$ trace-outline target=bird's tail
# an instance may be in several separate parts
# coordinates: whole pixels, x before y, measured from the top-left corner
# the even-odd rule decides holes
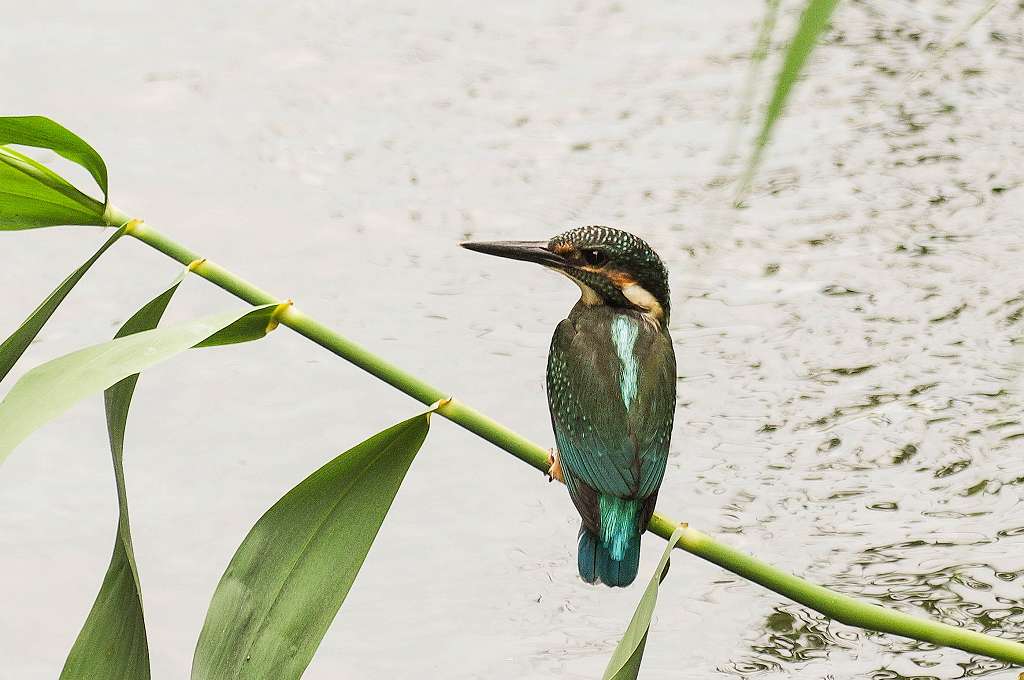
[[[578,541],[578,567],[581,578],[589,583],[601,582],[609,586],[627,586],[633,582],[637,574],[639,561],[640,537],[637,520],[641,502],[635,499],[622,499],[611,496],[600,495],[601,536],[587,530],[585,526],[581,526]]]

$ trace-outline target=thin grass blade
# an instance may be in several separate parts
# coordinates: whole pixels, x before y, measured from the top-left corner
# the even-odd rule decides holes
[[[89,347],[50,361],[31,370],[18,381],[0,404],[0,464],[4,461],[11,451],[35,430],[63,413],[84,397],[103,390],[128,377],[164,361],[219,334],[236,342],[261,338],[271,329],[275,304],[205,317],[191,321],[134,334]]]
[[[135,374],[122,380],[104,392],[105,409],[119,508],[118,524],[112,557],[95,602],[70,652],[59,680],[150,680],[150,662],[140,583],[132,544],[123,467],[124,438],[130,404],[139,376]],[[157,326],[166,308],[188,270],[184,271],[166,290],[145,305],[128,320],[114,336],[119,338],[150,330]]]
[[[907,80],[911,81],[921,77],[927,72],[935,69],[939,62],[952,50],[957,47],[974,26],[978,23],[994,9],[1000,0],[988,0],[982,7],[977,10],[963,26],[944,42],[943,46],[933,55],[924,69],[916,70],[908,75]]]
[[[428,433],[430,410],[379,433],[330,461],[291,490],[259,519],[237,550],[214,593],[196,649],[192,670],[192,680],[276,679],[289,680],[300,678],[344,601],[409,468]]]
[[[15,332],[0,345],[0,382],[4,379],[61,303],[91,267],[125,232],[125,226],[115,232],[100,248],[97,252],[64,280],[29,316]]]
[[[747,74],[740,99],[739,109],[736,116],[736,121],[731,132],[725,156],[725,161],[731,164],[737,154],[741,132],[752,110],[761,68],[767,57],[771,41],[771,37],[774,32],[781,0],[765,0],[765,7],[755,44],[751,56]]]
[[[635,680],[638,675],[653,615],[657,601],[659,588],[667,573],[671,553],[683,532],[683,527],[678,527],[669,540],[663,554],[626,630],[615,650],[601,680]]]
[[[780,118],[793,89],[809,58],[818,43],[820,36],[828,25],[839,0],[809,0],[804,9],[796,31],[788,47],[758,135],[746,170],[740,183],[738,197],[747,191],[767,145],[774,127]]]
[[[108,180],[107,169],[101,156],[87,143],[79,137],[50,119],[39,116],[0,117],[0,230],[16,230],[68,224],[77,225],[104,225],[104,216],[108,203]],[[103,200],[99,201],[83,193],[62,177],[38,162],[6,146],[13,144],[51,150],[83,167],[90,173],[102,192]]]

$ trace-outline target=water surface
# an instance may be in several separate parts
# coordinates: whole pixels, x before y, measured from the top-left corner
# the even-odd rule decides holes
[[[1021,385],[1024,239],[1024,9],[1003,1],[941,59],[937,54],[982,3],[845,2],[780,128],[745,209],[730,207],[738,163],[724,164],[761,8],[758,3],[304,3],[254,4],[243,13],[199,2],[83,4],[46,19],[25,3],[11,9],[2,66],[9,113],[46,113],[82,134],[107,157],[114,202],[546,446],[551,443],[542,379],[549,336],[576,296],[559,276],[456,249],[461,238],[543,238],[575,224],[623,225],[651,240],[670,266],[680,395],[671,459],[659,508],[783,568],[879,604],[1010,637],[1024,638],[1024,461]],[[563,489],[485,443],[438,419],[352,593],[305,677],[593,678],[599,675],[641,591],[594,589],[575,574],[576,516]],[[126,471],[156,679],[184,677],[211,592],[237,544],[264,508],[333,454],[419,408],[411,401],[283,329],[261,344],[196,352],[143,377],[128,430]],[[95,594],[110,555],[116,512],[99,399],[91,401],[34,436],[10,458],[0,476],[0,660],[0,679],[55,678]],[[690,556],[678,555],[664,589],[645,658],[644,678],[1016,678],[1016,672],[990,660],[841,626]],[[109,253],[58,314],[17,370],[104,337],[177,273],[174,263],[128,241]],[[105,236],[94,229],[63,229],[3,235],[4,330],[13,328]],[[178,319],[237,303],[196,279],[175,300],[168,317]],[[647,539],[640,573],[653,570],[661,541]],[[795,3],[785,3],[778,36],[789,35],[796,18]],[[780,56],[774,49],[758,89],[764,95]]]

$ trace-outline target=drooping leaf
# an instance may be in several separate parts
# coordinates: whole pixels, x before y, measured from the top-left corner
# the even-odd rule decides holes
[[[101,156],[84,140],[54,121],[42,116],[20,116],[16,117],[0,117],[0,145],[14,144],[49,149],[82,166],[90,173],[106,198],[108,187],[107,169]]]
[[[0,117],[0,230],[15,230],[60,225],[103,225],[108,199],[108,178],[105,163],[97,152],[78,136],[51,120],[40,116]],[[14,144],[51,150],[83,167],[92,175],[103,195],[103,200],[99,201],[83,193],[59,175],[36,161],[6,146]]]
[[[140,584],[133,550],[122,461],[127,417],[139,374],[134,374],[122,380],[104,392],[105,408],[119,509],[118,524],[111,561],[93,606],[70,652],[59,680],[150,680],[150,663]],[[166,290],[142,307],[116,332],[115,339],[155,328],[184,277],[184,272]]]
[[[413,459],[425,439],[429,425],[430,411],[398,424],[374,436],[333,459],[291,490],[261,517],[239,547],[215,590],[197,646],[192,669],[192,680],[264,679],[289,680],[300,678],[345,599]]]
[[[63,225],[87,225],[100,226],[104,224],[102,204],[78,192],[72,185],[34,161],[6,147],[0,147],[0,231],[20,230]]]
[[[780,6],[782,0],[765,0],[765,9],[751,56],[747,74],[740,99],[739,108],[727,148],[725,159],[730,163],[736,154],[741,132],[751,112],[762,66],[767,57]]]
[[[740,194],[745,192],[760,162],[764,149],[768,143],[773,129],[780,117],[792,91],[810,55],[817,45],[822,33],[828,25],[838,0],[808,0],[795,33],[789,44],[772,94],[744,176],[740,184]]]
[[[0,381],[2,381],[38,334],[42,328],[69,293],[91,267],[126,231],[123,226],[115,232],[100,248],[97,252],[64,280],[29,316],[15,332],[0,345]]]
[[[665,550],[624,634],[616,648],[603,675],[601,680],[635,680],[638,675],[651,621],[657,601],[659,588],[666,575],[670,561],[670,555],[685,527],[678,527],[667,543]]]
[[[191,321],[134,334],[89,347],[50,361],[31,370],[18,381],[0,404],[0,463],[32,432],[63,413],[82,398],[105,389],[125,378],[170,358],[217,335],[235,342],[257,339],[267,334],[275,305],[265,306],[205,317]]]

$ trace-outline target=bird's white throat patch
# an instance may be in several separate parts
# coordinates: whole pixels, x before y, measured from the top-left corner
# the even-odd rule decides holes
[[[649,317],[656,325],[660,324],[665,312],[655,296],[637,283],[633,283],[622,288],[621,290],[623,294],[630,302],[643,310],[645,315]]]
[[[562,270],[552,268],[552,271],[555,271],[565,276],[575,283],[580,288],[581,294],[581,302],[586,305],[591,306],[603,304],[602,298],[591,287]]]
[[[609,276],[610,280],[616,285],[627,300],[641,310],[643,318],[655,328],[659,328],[664,317],[664,310],[653,294],[627,276]],[[552,268],[552,270],[562,274],[577,284],[581,291],[581,303],[590,306],[604,304],[603,298],[590,286],[562,270]],[[588,269],[588,271],[599,271],[596,269]]]

